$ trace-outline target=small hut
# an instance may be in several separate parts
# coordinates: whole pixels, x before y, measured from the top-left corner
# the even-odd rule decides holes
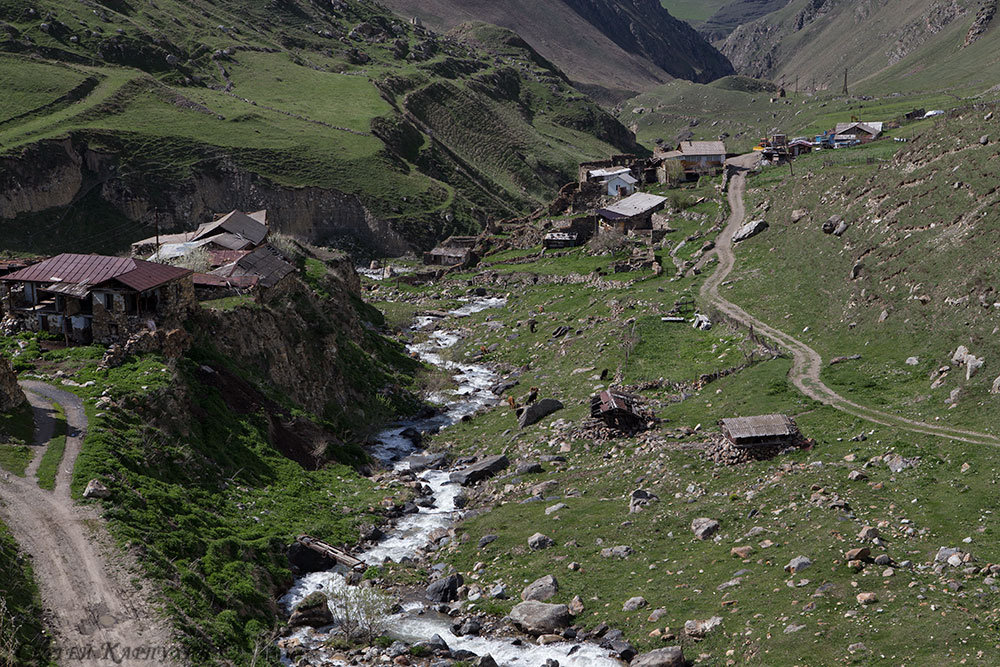
[[[777,445],[792,445],[798,433],[797,425],[790,417],[780,414],[771,414],[758,416],[729,418],[721,420],[720,425],[724,436],[733,445],[739,448],[750,448],[765,447]]]

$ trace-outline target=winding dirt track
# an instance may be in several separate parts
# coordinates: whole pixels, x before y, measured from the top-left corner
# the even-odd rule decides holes
[[[22,548],[31,555],[34,573],[47,614],[46,625],[54,635],[54,656],[59,664],[103,667],[107,665],[176,664],[173,658],[162,660],[164,655],[173,656],[169,630],[128,581],[127,567],[120,555],[116,555],[99,517],[90,509],[73,503],[70,494],[71,474],[87,428],[87,421],[82,402],[77,396],[41,382],[21,382],[34,412],[36,428],[35,445],[39,448],[25,478],[0,473],[0,516]],[[52,492],[41,489],[34,478],[42,452],[53,435],[54,423],[52,401],[58,401],[65,411],[68,428],[65,453],[56,478],[56,489]],[[148,655],[147,648],[156,649]]]
[[[821,381],[822,358],[815,350],[791,336],[762,322],[720,295],[719,288],[733,269],[735,262],[732,237],[743,223],[745,214],[743,197],[746,183],[745,172],[754,166],[759,156],[751,153],[729,161],[737,170],[730,180],[728,198],[731,214],[726,227],[716,241],[715,252],[720,264],[702,286],[700,295],[729,316],[771,339],[793,354],[793,366],[788,375],[794,386],[807,396],[844,412],[882,425],[968,443],[1000,446],[1000,438],[989,434],[920,422],[857,404],[843,397]]]

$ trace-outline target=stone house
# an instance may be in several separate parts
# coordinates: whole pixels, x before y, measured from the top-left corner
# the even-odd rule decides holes
[[[129,258],[65,253],[0,278],[3,287],[3,301],[8,314],[21,321],[27,329],[63,335],[67,341],[85,344],[92,342],[108,344],[123,340],[136,331],[179,326],[196,305],[190,270]]]
[[[616,229],[623,234],[635,230],[652,228],[652,215],[664,208],[667,198],[655,195],[643,193],[636,193],[596,212],[601,219],[603,227]]]

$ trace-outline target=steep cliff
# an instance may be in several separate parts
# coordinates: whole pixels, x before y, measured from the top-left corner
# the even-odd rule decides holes
[[[157,217],[162,230],[191,229],[221,210],[267,207],[279,228],[317,243],[346,242],[374,253],[394,254],[432,244],[441,237],[478,228],[487,217],[527,212],[551,197],[562,183],[572,179],[579,161],[637,149],[633,138],[623,126],[572,87],[562,74],[524,44],[509,43],[501,55],[402,21],[368,0],[340,0],[334,3],[245,1],[220,7],[211,15],[176,0],[145,4],[141,11],[120,3],[82,14],[68,0],[14,1],[0,4],[0,63],[6,95],[0,98],[0,221],[4,234],[0,247],[56,252],[54,229],[78,251],[113,251],[153,232]],[[407,107],[409,94],[451,109],[449,118],[421,118]],[[490,108],[489,134],[497,154],[482,153],[483,108]]]

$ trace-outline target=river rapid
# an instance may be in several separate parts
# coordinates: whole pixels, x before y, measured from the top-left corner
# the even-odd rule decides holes
[[[470,298],[462,306],[447,313],[448,318],[418,317],[412,327],[417,332],[437,324],[424,342],[409,345],[408,350],[422,360],[451,372],[458,388],[429,397],[431,401],[443,407],[432,418],[399,422],[378,434],[369,452],[384,465],[400,470],[410,469],[405,457],[420,452],[414,441],[402,434],[409,429],[425,432],[444,429],[497,403],[491,388],[500,378],[489,368],[482,365],[457,362],[445,358],[442,352],[458,343],[462,335],[442,326],[449,319],[460,319],[488,309],[503,308],[507,300],[497,297]],[[412,644],[429,640],[436,634],[453,650],[467,650],[479,655],[490,654],[499,666],[538,667],[550,660],[557,661],[560,667],[619,667],[622,663],[594,644],[569,641],[540,646],[512,637],[455,636],[451,631],[452,619],[418,602],[407,602],[401,612],[389,618],[386,635]],[[419,512],[403,516],[379,543],[356,556],[371,565],[414,557],[433,532],[451,527],[460,515],[454,500],[462,487],[449,481],[449,470],[425,470],[416,477],[432,489],[433,507],[419,507]],[[280,602],[289,612],[310,593],[321,591],[333,596],[346,585],[346,569],[339,566],[333,570],[308,574],[298,578]],[[310,647],[311,664],[346,664],[333,658],[335,651],[321,648],[324,640],[336,634],[336,628],[326,628],[315,631],[302,630],[294,635]],[[285,658],[285,665],[294,664]]]

